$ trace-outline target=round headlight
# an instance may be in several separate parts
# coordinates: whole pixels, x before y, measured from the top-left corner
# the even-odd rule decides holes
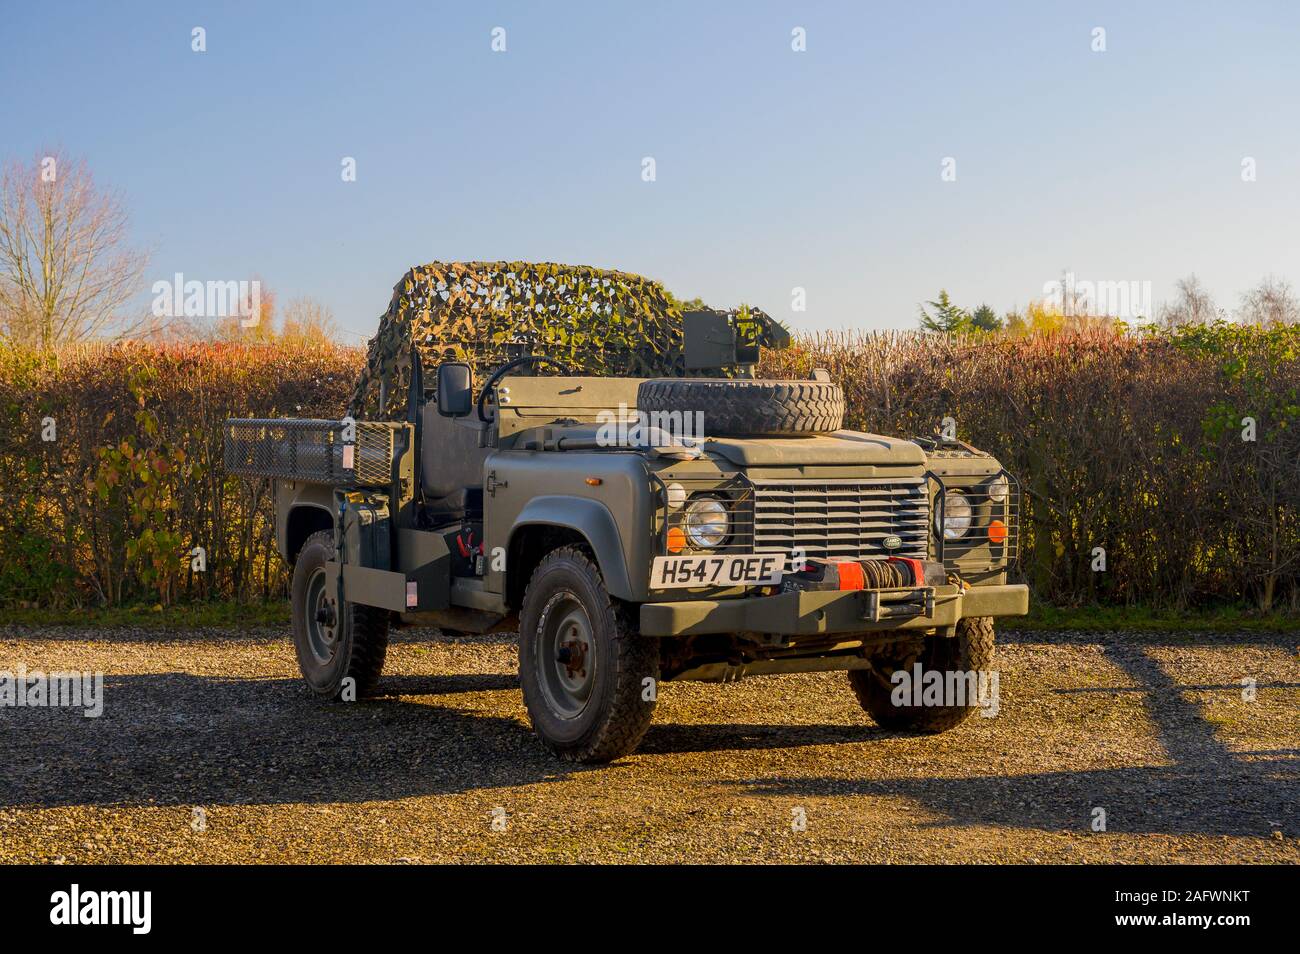
[[[729,522],[727,510],[722,501],[711,497],[695,499],[687,507],[685,513],[685,530],[690,543],[697,548],[710,549],[720,546],[727,539]]]
[[[989,499],[993,502],[1000,504],[1006,500],[1009,493],[1009,482],[1006,476],[999,476],[994,479],[987,485],[988,489],[987,491]]]
[[[946,540],[954,540],[964,535],[970,527],[972,518],[972,509],[969,500],[961,494],[948,491],[943,498],[942,517],[942,523],[940,523],[940,515],[936,514],[936,529],[941,531]]]

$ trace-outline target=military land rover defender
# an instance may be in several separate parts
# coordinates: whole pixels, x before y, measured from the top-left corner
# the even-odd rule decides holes
[[[537,737],[561,758],[595,763],[633,752],[650,723],[661,681],[729,681],[751,675],[844,670],[854,695],[877,723],[890,729],[936,733],[959,724],[978,705],[975,698],[899,692],[900,681],[933,673],[947,682],[991,669],[995,617],[1027,612],[1027,589],[1007,580],[1017,547],[1017,482],[991,456],[943,437],[908,440],[842,429],[844,396],[824,371],[802,381],[754,379],[759,348],[785,345],[785,329],[757,310],[683,312],[660,286],[637,276],[588,268],[517,263],[432,264],[406,273],[380,325],[347,415],[337,420],[230,420],[225,427],[226,467],[233,474],[274,481],[277,550],[291,567],[292,632],[301,675],[322,698],[373,693],[382,672],[390,626],[419,623],[462,632],[518,631],[522,695]]]

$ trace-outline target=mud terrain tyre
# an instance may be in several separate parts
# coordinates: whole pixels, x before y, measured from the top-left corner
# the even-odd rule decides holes
[[[819,381],[722,379],[718,378],[650,379],[639,386],[637,402],[638,410],[650,414],[658,412],[700,412],[706,435],[769,437],[827,433],[838,430],[842,426],[845,408],[843,393],[837,384]]]
[[[315,694],[324,698],[337,699],[342,697],[346,678],[354,679],[357,698],[374,694],[385,659],[389,635],[389,612],[383,609],[346,603],[339,606],[325,584],[325,565],[334,555],[333,531],[321,531],[310,536],[304,544],[295,563],[291,584],[292,628],[298,664],[304,679]]]
[[[655,708],[654,682],[658,676],[658,643],[638,634],[629,608],[608,594],[599,569],[589,553],[581,547],[569,546],[554,550],[540,561],[527,586],[520,615],[520,677],[524,701],[535,733],[547,748],[565,760],[587,763],[609,762],[634,751],[648,728]]]
[[[956,636],[926,636],[920,656],[901,667],[881,662],[876,663],[877,672],[861,669],[848,671],[849,682],[860,704],[883,729],[933,734],[948,731],[964,721],[979,707],[978,701],[967,700],[967,704],[935,706],[895,705],[892,696],[895,686],[889,681],[895,668],[906,668],[909,672],[917,661],[922,665],[922,679],[927,671],[987,672],[991,670],[995,652],[994,626],[992,617],[963,618],[958,622]]]

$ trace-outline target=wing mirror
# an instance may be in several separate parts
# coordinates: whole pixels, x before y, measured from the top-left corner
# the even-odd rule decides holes
[[[473,409],[474,401],[472,371],[468,363],[448,362],[439,365],[437,373],[437,408],[440,415],[447,417],[459,417],[469,415]]]

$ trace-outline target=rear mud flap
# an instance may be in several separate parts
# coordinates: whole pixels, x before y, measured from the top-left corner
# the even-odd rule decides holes
[[[408,581],[404,573],[352,565],[342,565],[343,598],[350,603],[376,607],[404,613],[408,606]]]

